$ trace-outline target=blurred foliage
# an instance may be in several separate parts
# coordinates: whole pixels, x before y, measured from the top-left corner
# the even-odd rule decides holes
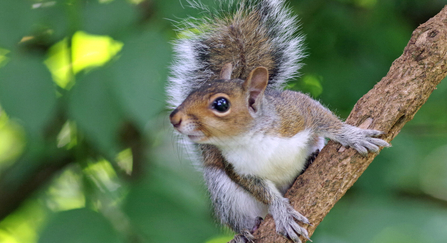
[[[173,24],[183,17],[201,15],[198,11],[187,7],[185,0],[1,0],[0,5],[0,243],[91,242],[227,242],[232,234],[220,228],[212,219],[206,193],[200,173],[196,171],[176,143],[167,120],[164,89],[171,57],[170,41],[176,39]],[[382,152],[355,185],[322,222],[312,239],[318,243],[359,242],[446,242],[447,229],[447,83],[443,81],[424,106],[393,142],[393,147]],[[447,0],[302,0],[290,1],[294,12],[299,14],[309,56],[301,72],[302,78],[289,83],[289,88],[304,91],[319,99],[341,117],[346,117],[355,102],[385,75],[390,65],[402,52],[411,35],[412,30],[439,12]]]

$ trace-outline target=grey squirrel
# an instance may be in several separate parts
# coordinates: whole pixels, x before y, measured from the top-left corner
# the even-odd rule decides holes
[[[300,242],[299,235],[309,239],[307,231],[297,223],[309,224],[308,219],[295,210],[283,195],[302,171],[308,159],[324,146],[325,137],[355,149],[364,156],[370,151],[379,152],[379,146],[390,146],[387,142],[377,137],[383,133],[377,130],[361,129],[344,123],[318,102],[299,92],[283,90],[285,82],[296,75],[300,66],[299,62],[304,56],[302,49],[303,36],[297,35],[297,20],[281,0],[253,0],[233,1],[220,1],[222,8],[213,12],[197,1],[188,1],[193,6],[205,10],[209,15],[201,19],[192,18],[185,20],[180,28],[183,37],[177,40],[174,45],[175,55],[167,90],[173,110],[170,116],[171,123],[180,134],[185,135],[198,153],[215,214],[221,223],[228,226],[238,234],[231,242],[237,243],[253,241],[253,232],[269,212],[273,217],[278,233],[295,242]]]

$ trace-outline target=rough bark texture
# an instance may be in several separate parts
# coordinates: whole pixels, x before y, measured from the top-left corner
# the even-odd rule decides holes
[[[357,102],[346,122],[353,125],[384,131],[383,138],[387,141],[393,140],[407,122],[411,120],[419,109],[426,101],[435,88],[447,74],[447,5],[439,14],[417,28],[413,33],[411,38],[402,55],[394,61],[387,75],[371,90]],[[296,210],[306,216],[313,226],[306,226],[311,236],[316,228],[334,205],[354,183],[377,155],[370,153],[367,157],[363,157],[352,149],[344,149],[339,143],[329,142],[322,151],[314,162],[296,181],[286,195]],[[254,234],[257,242],[288,242],[288,240],[278,235],[275,231],[275,224],[270,214]]]

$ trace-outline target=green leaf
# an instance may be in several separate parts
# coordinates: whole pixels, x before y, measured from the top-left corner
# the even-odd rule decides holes
[[[87,1],[84,9],[82,15],[84,22],[83,30],[92,34],[103,35],[112,35],[119,31],[127,30],[133,21],[135,23],[138,15],[134,6],[127,2],[123,0],[116,0],[112,2],[100,3],[100,1]]]
[[[162,110],[165,106],[164,85],[167,78],[167,67],[170,60],[170,48],[165,39],[158,32],[152,31],[148,31],[140,35],[135,35],[124,41],[124,45],[119,60],[115,63],[111,69],[113,78],[114,90],[127,113],[135,119],[142,129],[150,119]]]
[[[136,231],[138,231],[143,235],[147,235],[151,242],[164,243],[178,242],[189,243],[205,242],[206,240],[219,233],[218,229],[212,219],[207,207],[208,202],[203,191],[200,187],[195,187],[179,175],[168,169],[161,168],[157,166],[151,166],[150,175],[145,176],[147,179],[137,184],[133,184],[124,204],[124,209]]]
[[[299,90],[305,93],[309,93],[312,97],[317,97],[321,95],[323,91],[323,88],[321,84],[322,77],[317,75],[308,74],[303,77],[301,82],[300,82],[296,85],[291,86],[293,87],[287,87],[297,90]]]
[[[83,76],[78,80],[72,91],[72,95],[69,102],[69,114],[77,123],[87,138],[95,144],[99,149],[112,155],[118,151],[117,145],[118,131],[122,121],[122,114],[114,96],[110,91],[110,77],[109,72],[106,68],[101,68]]]
[[[56,100],[56,94],[54,85],[52,81],[50,73],[43,63],[42,59],[31,56],[16,56],[11,58],[10,62],[0,69],[0,103],[3,108],[10,117],[20,119],[27,130],[32,133],[36,133],[41,132],[48,121],[52,116],[54,111]]]
[[[0,46],[8,48],[18,43],[24,36],[29,35],[32,28],[35,23],[39,13],[36,9],[32,9],[32,2],[24,0],[16,1],[18,0],[0,0]]]
[[[109,222],[100,214],[88,209],[84,208],[82,209],[78,209],[66,211],[58,213],[51,219],[49,223],[43,231],[38,242],[41,243],[58,243],[62,242],[67,243],[117,243],[121,241]]]
[[[73,10],[77,8],[75,4],[68,4],[66,0],[55,0],[53,1],[42,1],[34,5],[40,7],[36,10],[41,12],[39,21],[42,28],[48,35],[45,36],[53,43],[65,38],[69,31],[69,27],[73,27],[74,23],[73,19],[73,12],[68,11],[69,9]],[[69,20],[73,20],[70,23]]]

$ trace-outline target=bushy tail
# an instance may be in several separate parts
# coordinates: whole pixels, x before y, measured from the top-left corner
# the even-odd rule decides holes
[[[232,78],[238,78],[245,79],[251,70],[259,66],[267,67],[270,73],[269,86],[275,89],[281,89],[287,80],[296,76],[298,70],[302,65],[298,62],[304,57],[303,50],[303,36],[298,34],[298,27],[296,18],[285,5],[284,0],[244,0],[240,1],[228,0],[219,1],[220,7],[214,10],[209,9],[201,3],[195,0],[188,0],[191,6],[203,10],[206,17],[199,19],[190,17],[178,25],[179,39],[174,42],[174,59],[168,85],[169,106],[174,107],[179,105],[191,91],[199,87],[205,82],[216,78],[224,64],[231,62],[234,68]]]

